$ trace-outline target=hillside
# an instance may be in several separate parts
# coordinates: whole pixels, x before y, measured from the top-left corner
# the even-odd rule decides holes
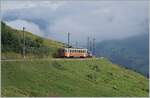
[[[62,60],[44,59],[39,60],[39,59],[31,61],[12,61],[6,62],[8,61],[2,61],[2,96],[43,96],[41,97],[46,96],[48,97],[53,96],[86,96],[123,96],[148,96],[149,89],[148,82],[149,84],[148,79],[141,75],[135,72],[122,68],[117,65],[113,64],[106,59],[104,58],[99,58],[101,59],[79,60]]]
[[[149,37],[148,33],[144,33],[146,34],[142,34],[134,36],[120,40],[116,40],[104,41],[100,43],[97,43],[96,52],[98,57],[99,56],[103,56],[108,58],[114,63],[116,63],[121,65],[125,67],[141,73],[145,76],[149,77],[148,76],[149,72]]]
[[[23,42],[24,38],[23,35],[23,31],[21,30],[17,30],[12,28],[8,26],[3,21],[1,24],[2,31],[1,36],[2,34],[1,38],[2,38],[1,42],[2,54],[2,59],[10,59],[21,58],[23,57],[22,53],[23,55]],[[63,43],[62,43],[48,39],[43,38],[36,35],[33,35],[32,33],[25,31],[25,44],[26,48],[25,46],[26,56],[27,58],[40,57],[40,58],[43,57],[52,57],[54,55],[58,48],[63,47]]]
[[[12,97],[21,96],[39,96],[43,97],[44,96],[48,97],[59,96],[99,96],[148,96],[149,91],[148,84],[148,79],[145,77],[137,73],[127,69],[121,67],[115,64],[113,64],[108,60],[104,58],[93,58],[82,60],[84,59],[56,59],[51,57],[56,53],[57,49],[62,47],[65,45],[59,42],[37,36],[25,31],[26,51],[26,58],[34,58],[32,59],[28,59],[22,60],[23,54],[22,48],[23,46],[23,31],[14,29],[8,26],[4,23],[2,23],[2,42],[1,46],[2,50],[2,59],[10,59],[13,61],[7,61],[1,60],[1,71],[2,69],[1,78],[2,96],[14,96]],[[11,59],[17,59],[20,58],[19,62]]]

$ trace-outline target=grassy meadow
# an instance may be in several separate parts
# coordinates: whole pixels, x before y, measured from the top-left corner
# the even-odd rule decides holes
[[[66,97],[69,96],[85,96],[83,97],[90,96],[122,96],[122,97],[126,96],[147,97],[149,92],[148,79],[141,75],[137,73],[124,68],[120,67],[117,65],[113,64],[108,60],[104,58],[100,58],[102,59],[84,60],[54,60],[50,59],[44,60],[23,61],[2,61],[2,92],[2,96],[39,96],[43,97],[62,96]]]

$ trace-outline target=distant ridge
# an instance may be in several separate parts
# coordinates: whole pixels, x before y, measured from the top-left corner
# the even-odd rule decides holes
[[[136,71],[139,72],[148,77],[149,73],[149,37],[148,33],[145,33],[137,35],[127,38],[126,38],[122,40],[116,40],[104,41],[100,43],[97,43],[96,48],[97,56],[103,56],[108,58],[113,62],[121,65],[125,67]]]

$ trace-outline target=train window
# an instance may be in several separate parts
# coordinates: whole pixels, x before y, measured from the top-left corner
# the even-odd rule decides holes
[[[67,50],[64,51],[67,52]]]

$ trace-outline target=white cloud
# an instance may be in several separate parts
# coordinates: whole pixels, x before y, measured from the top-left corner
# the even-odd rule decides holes
[[[134,2],[130,3],[129,4],[124,2],[124,4],[122,3],[118,3],[116,4],[121,4],[117,6],[114,6],[115,3],[111,4],[109,1],[109,3],[105,3],[102,7],[100,2],[99,6],[90,5],[90,8],[92,9],[87,10],[83,8],[88,6],[83,4],[75,5],[76,4],[69,5],[73,7],[68,8],[68,10],[71,9],[71,10],[76,9],[76,7],[80,8],[80,11],[75,10],[73,14],[73,12],[68,15],[66,15],[66,17],[56,20],[55,21],[53,25],[49,27],[52,33],[53,32],[71,32],[72,37],[72,41],[79,41],[83,43],[85,43],[87,36],[94,37],[99,41],[105,40],[122,38],[134,35],[140,33],[147,33],[147,29],[145,27],[149,24],[145,24],[142,26],[139,24],[148,19],[148,11],[146,3],[138,3]],[[61,37],[53,35],[52,38],[55,38],[59,40],[60,38],[66,39],[64,35],[64,38],[61,35]]]
[[[31,1],[27,0],[28,1],[24,0],[11,0],[13,1],[7,0],[2,0],[1,5],[2,10],[8,10],[21,9],[34,8],[38,7],[36,8],[41,7],[48,7],[53,10],[54,10],[63,5],[64,3],[65,5],[65,1],[58,2],[56,1],[36,1],[32,0],[34,1],[30,0]]]
[[[34,24],[34,23],[23,20],[14,20],[16,21],[6,22],[9,26],[10,26],[16,29],[20,30],[24,29],[22,28],[25,27],[25,30],[33,33],[34,34],[41,36],[43,36],[43,31],[40,30],[38,26],[39,25]]]
[[[148,32],[148,1],[131,1],[111,0],[107,1],[55,1],[57,2],[51,1],[28,1],[28,4],[25,0],[20,6],[21,2],[22,1],[16,1],[15,0],[14,5],[7,3],[5,3],[4,12],[4,17],[10,18],[9,22],[13,16],[14,17],[16,18],[12,19],[14,22],[14,19],[26,19],[31,21],[35,23],[33,24],[42,28],[42,32],[43,31],[41,35],[62,41],[66,41],[66,33],[70,31],[72,38],[72,42],[79,41],[84,44],[87,36],[96,37],[97,41],[100,41],[110,39],[116,39],[131,36],[139,33]]]

